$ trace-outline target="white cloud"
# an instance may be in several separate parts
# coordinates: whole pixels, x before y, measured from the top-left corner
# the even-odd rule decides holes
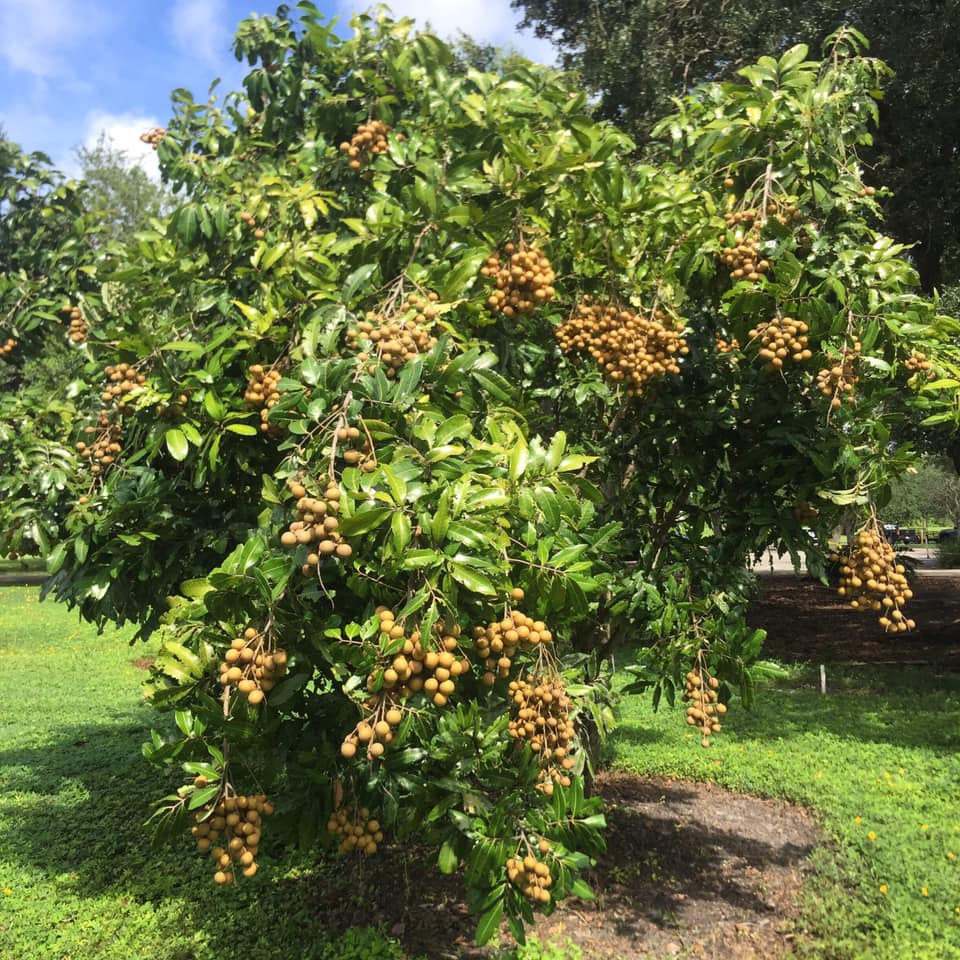
[[[183,53],[199,58],[209,65],[216,66],[222,61],[228,49],[233,25],[228,22],[226,0],[175,0],[171,14],[170,25],[174,41]]]
[[[510,8],[510,0],[393,0],[389,6],[396,17],[408,16],[416,19],[418,29],[424,29],[428,23],[433,33],[445,39],[456,38],[460,29],[477,41],[513,47],[530,59],[541,63],[554,64],[557,58],[556,50],[549,41],[538,39],[531,33],[517,29],[522,14]],[[350,0],[338,0],[338,9],[345,17],[369,8],[372,4]]]
[[[0,55],[13,70],[28,73],[41,78],[60,76],[73,73],[73,51],[81,49],[86,38],[90,36],[97,18],[91,4],[74,0],[0,0]]]
[[[162,124],[156,117],[139,115],[131,113],[113,114],[101,111],[93,111],[87,115],[83,144],[87,148],[94,147],[102,133],[106,134],[115,148],[123,151],[130,165],[139,165],[152,179],[159,179],[159,168],[156,153],[149,144],[141,142],[139,138],[141,134]],[[70,173],[76,172],[76,163]]]

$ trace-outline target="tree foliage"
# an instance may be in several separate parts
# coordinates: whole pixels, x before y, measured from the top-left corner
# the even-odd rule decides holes
[[[463,67],[442,42],[383,16],[355,18],[352,37],[339,39],[308,2],[295,23],[287,10],[240,24],[235,51],[252,66],[242,92],[201,103],[181,89],[158,153],[165,180],[181,199],[167,218],[97,264],[100,380],[85,399],[88,487],[67,518],[69,535],[51,554],[51,591],[97,623],[132,621],[162,639],[150,690],[155,705],[175,711],[176,737],[155,736],[144,752],[157,763],[181,763],[191,780],[157,807],[161,824],[192,822],[200,848],[214,850],[221,883],[254,864],[269,792],[278,807],[263,832],[310,846],[322,839],[370,851],[385,838],[432,843],[444,872],[462,864],[483,942],[505,916],[519,938],[535,907],[548,911],[565,894],[589,895],[579,873],[603,848],[601,804],[585,790],[597,741],[612,724],[608,652],[626,639],[637,688],[652,687],[655,701],[684,692],[706,744],[734,695],[749,703],[762,635],[743,626],[747,557],[770,542],[818,561],[807,527],[828,530],[844,511],[865,509],[913,459],[889,441],[895,423],[920,402],[928,419],[955,417],[948,345],[958,325],[915,294],[916,275],[896,243],[874,230],[878,203],[864,184],[856,150],[868,142],[883,64],[860,56],[856,34],[839,34],[827,62],[809,62],[804,46],[746,68],[736,82],[698,89],[662,127],[675,155],[657,166],[637,164],[629,137],[589,116],[587,98],[554,70],[516,62],[497,75]],[[919,348],[935,378],[914,371]]]
[[[926,291],[957,280],[957,237],[960,214],[960,172],[957,165],[960,140],[960,56],[952,39],[960,26],[958,6],[931,1],[908,4],[871,0],[844,3],[827,0],[802,3],[762,0],[731,5],[719,0],[683,5],[663,0],[617,0],[600,5],[566,0],[514,0],[514,6],[525,13],[524,25],[534,27],[538,35],[553,39],[563,49],[565,65],[578,71],[598,97],[598,115],[625,125],[642,144],[649,139],[657,122],[673,109],[673,101],[701,82],[734,78],[736,71],[765,54],[780,54],[800,42],[815,50],[843,23],[858,29],[871,39],[873,52],[889,64],[896,73],[881,104],[882,124],[864,158],[874,170],[870,178],[892,189],[882,201],[892,232],[902,242],[919,244],[912,252]]]

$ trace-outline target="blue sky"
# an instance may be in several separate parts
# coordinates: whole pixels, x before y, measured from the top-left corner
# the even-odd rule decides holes
[[[257,6],[249,0],[0,0],[0,127],[25,149],[45,151],[61,169],[75,172],[74,148],[95,142],[100,132],[105,130],[115,143],[150,169],[156,164],[152,151],[138,140],[140,132],[164,123],[169,114],[169,92],[183,86],[202,99],[215,76],[222,79],[220,91],[236,89],[245,71],[229,51],[236,23],[252,13],[274,13],[276,2]],[[531,58],[552,63],[555,56],[549,44],[515,30],[521,16],[510,8],[510,0],[395,0],[390,5],[395,14],[416,17],[421,24],[428,21],[439,36],[453,36],[459,27],[480,40],[514,46]],[[346,22],[350,14],[372,4],[350,0],[314,0],[321,10]]]

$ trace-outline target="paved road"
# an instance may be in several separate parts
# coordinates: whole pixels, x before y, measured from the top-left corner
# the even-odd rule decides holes
[[[921,547],[899,552],[903,555],[909,557],[915,561],[915,572],[921,576],[931,576],[960,577],[960,569],[942,568],[937,565],[936,554],[935,550],[931,548],[928,555],[927,548]],[[774,550],[768,550],[764,555],[761,561],[753,566],[753,571],[758,574],[780,574],[793,572],[794,568],[788,554],[778,558]],[[806,572],[804,566],[801,572]]]

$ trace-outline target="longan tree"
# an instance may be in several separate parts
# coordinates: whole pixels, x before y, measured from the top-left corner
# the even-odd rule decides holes
[[[920,392],[946,416],[949,401],[906,365],[919,346],[937,370],[950,324],[911,292],[914,276],[896,248],[867,224],[876,204],[857,163],[883,66],[860,58],[844,36],[825,63],[809,63],[802,48],[745,72],[743,84],[700,90],[670,123],[679,158],[661,169],[632,165],[626,136],[588,118],[584,96],[553,70],[520,63],[502,75],[455,70],[447,46],[383,16],[355,18],[353,37],[340,40],[307,2],[296,24],[286,11],[240,24],[235,51],[252,66],[242,92],[204,104],[177,90],[174,118],[156,139],[163,175],[184,201],[98,276],[111,294],[97,351],[103,373],[79,436],[88,485],[69,517],[71,535],[51,556],[51,590],[95,623],[132,621],[161,639],[149,693],[158,708],[174,710],[177,735],[154,734],[149,759],[181,765],[189,780],[157,806],[161,824],[190,828],[220,884],[254,873],[261,843],[328,843],[345,854],[373,856],[382,843],[429,843],[445,872],[462,865],[481,943],[506,919],[519,939],[525,922],[569,894],[590,895],[579,874],[603,848],[601,802],[585,788],[598,740],[611,724],[608,651],[629,637],[638,684],[670,697],[682,684],[690,721],[709,745],[735,692],[750,699],[750,670],[763,637],[743,626],[747,557],[773,540],[818,562],[807,526],[824,532],[846,508],[870,503],[911,457],[889,445],[890,418]]]

